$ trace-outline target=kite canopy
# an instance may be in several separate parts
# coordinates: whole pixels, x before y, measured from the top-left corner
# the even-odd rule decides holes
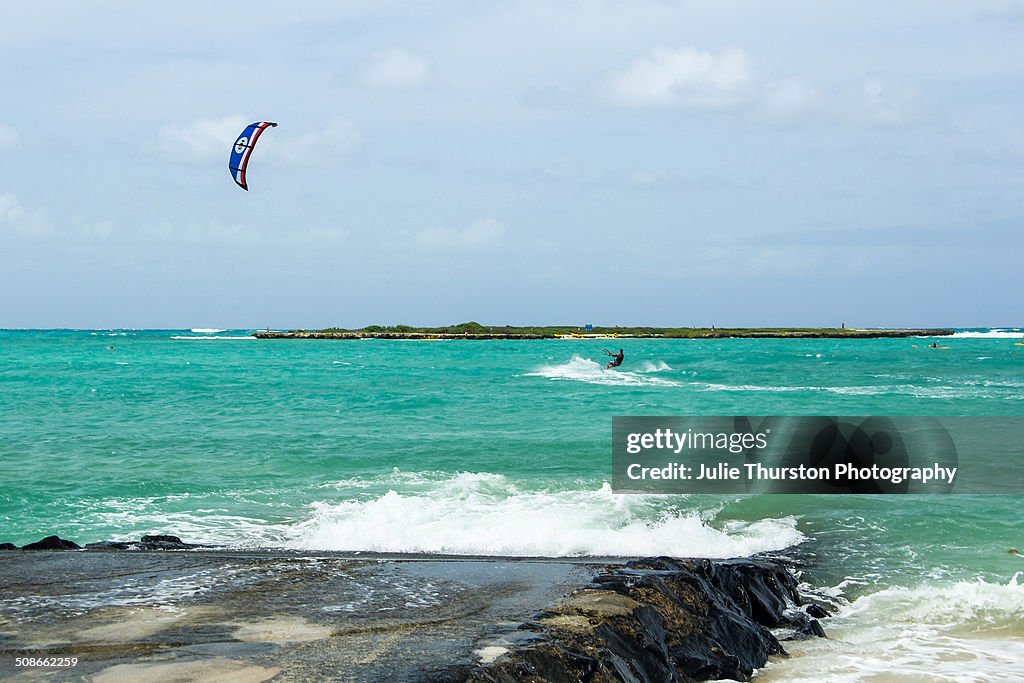
[[[246,179],[246,171],[249,159],[257,141],[262,133],[269,127],[275,127],[279,124],[272,122],[255,122],[247,126],[238,137],[231,151],[229,162],[229,169],[235,182],[244,190],[248,190]]]

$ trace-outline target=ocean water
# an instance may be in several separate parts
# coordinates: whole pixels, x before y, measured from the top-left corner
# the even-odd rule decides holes
[[[832,638],[791,645],[796,657],[773,663],[760,674],[764,680],[901,680],[900,671],[927,680],[1012,680],[1024,667],[1024,559],[1006,551],[1024,545],[1020,496],[674,496],[614,494],[610,488],[612,415],[1022,415],[1024,410],[1024,350],[1021,330],[963,330],[943,342],[949,349],[926,349],[931,339],[819,340],[808,339],[465,341],[360,341],[255,340],[247,330],[0,331],[0,540],[23,544],[54,532],[78,542],[130,539],[149,533],[175,533],[187,541],[245,547],[526,556],[740,556],[772,550],[806,562],[805,578],[835,604],[839,614],[825,625]],[[617,371],[602,370],[608,343],[625,348],[626,362]]]

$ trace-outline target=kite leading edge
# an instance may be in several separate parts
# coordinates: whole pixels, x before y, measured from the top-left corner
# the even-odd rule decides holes
[[[234,180],[238,186],[247,191],[246,172],[249,158],[261,134],[269,127],[275,127],[279,124],[272,122],[255,122],[247,126],[238,137],[231,151],[229,162],[229,169]]]

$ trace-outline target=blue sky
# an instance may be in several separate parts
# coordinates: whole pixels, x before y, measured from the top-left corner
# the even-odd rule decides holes
[[[738,325],[1017,325],[1024,195],[1024,1],[885,3],[510,0],[506,2],[181,2],[163,6],[117,0],[77,3],[38,1],[5,7],[0,36],[0,274],[0,327],[311,327],[406,323]],[[236,188],[225,166],[232,141],[245,124],[261,119],[281,122],[263,137],[249,167],[249,193]]]

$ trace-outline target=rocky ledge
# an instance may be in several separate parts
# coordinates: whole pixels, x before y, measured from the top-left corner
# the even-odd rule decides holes
[[[203,548],[208,546],[186,543],[176,536],[172,535],[145,535],[138,541],[105,541],[86,544],[86,550],[189,550]],[[52,551],[57,550],[82,550],[81,546],[74,542],[63,538],[57,535],[50,535],[40,540],[20,547],[12,543],[0,543],[0,550]]]
[[[232,672],[237,681],[293,680],[430,681],[437,683],[683,682],[716,679],[747,680],[773,656],[786,656],[783,641],[825,635],[818,619],[828,615],[819,604],[804,604],[792,566],[784,559],[753,558],[729,560],[650,558],[617,563],[578,559],[364,556],[272,550],[238,551],[197,546],[172,535],[150,535],[138,540],[78,545],[54,535],[20,548],[8,543],[0,559],[0,614],[0,678],[30,679],[12,664],[16,657],[74,658],[75,678],[194,680]]]
[[[590,586],[571,594],[523,627],[534,635],[523,647],[507,652],[489,664],[454,670],[448,680],[495,683],[534,682],[677,682],[726,678],[745,681],[773,655],[787,655],[780,640],[826,636],[817,619],[828,614],[819,604],[802,607],[795,576],[780,562],[752,559],[718,561],[653,558],[633,561],[597,574]]]

